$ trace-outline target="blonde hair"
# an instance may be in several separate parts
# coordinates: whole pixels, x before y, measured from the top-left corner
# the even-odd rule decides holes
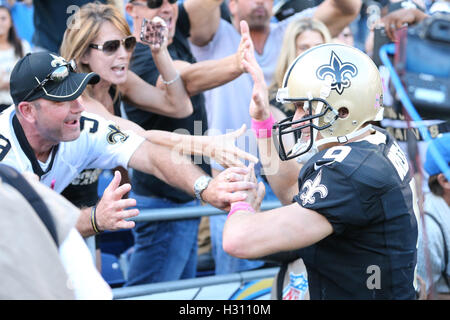
[[[122,13],[113,4],[102,4],[98,2],[84,4],[77,13],[76,19],[80,28],[67,28],[65,32],[60,50],[60,54],[68,61],[74,59],[77,64],[77,71],[87,73],[92,71],[88,64],[83,64],[81,61],[82,57],[91,49],[89,46],[99,34],[103,23],[108,22],[112,23],[115,27],[127,36],[132,35],[128,24]]]
[[[272,83],[270,87],[270,99],[274,98],[279,87],[281,87],[285,72],[286,72],[289,66],[297,56],[296,51],[296,38],[305,31],[310,30],[319,32],[322,36],[324,43],[331,42],[331,36],[329,31],[325,24],[318,20],[310,18],[302,18],[304,19],[293,20],[288,26],[284,35],[282,48],[279,56]]]

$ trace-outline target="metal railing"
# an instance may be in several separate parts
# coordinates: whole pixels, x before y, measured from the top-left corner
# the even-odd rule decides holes
[[[194,288],[198,288],[235,282],[243,283],[254,280],[274,277],[280,268],[275,267],[273,268],[261,269],[230,274],[209,276],[182,280],[164,282],[126,287],[118,288],[113,289],[113,299],[131,299],[135,297],[140,297],[153,294],[170,292],[174,291]]]
[[[154,209],[140,210],[139,216],[129,219],[137,222],[152,221],[159,221],[170,220],[185,219],[224,214],[227,214],[227,212],[218,209],[209,205],[203,206],[182,207],[176,208],[164,208]],[[267,201],[262,203],[261,208],[262,211],[273,209],[281,206],[281,203],[278,201]]]
[[[268,268],[223,275],[208,276],[190,279],[164,282],[126,287],[118,288],[113,289],[113,295],[114,299],[125,299],[140,296],[185,289],[203,287],[240,281],[241,283],[266,277],[273,277],[277,272],[279,268]],[[173,208],[167,208],[140,210],[140,214],[136,217],[129,219],[137,222],[163,221],[183,219],[196,218],[224,214],[228,213],[218,209],[209,205],[201,206]],[[273,209],[281,206],[280,201],[264,201],[261,206],[262,211]]]

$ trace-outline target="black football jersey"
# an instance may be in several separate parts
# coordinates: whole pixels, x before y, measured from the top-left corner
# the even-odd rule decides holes
[[[299,205],[316,211],[325,217],[333,227],[334,231],[331,235],[311,246],[299,250],[307,268],[311,299],[413,299],[415,295],[413,283],[416,262],[417,228],[417,214],[414,210],[413,184],[411,178],[407,159],[393,138],[380,128],[376,128],[377,132],[359,141],[323,150],[314,156],[302,169],[299,175],[299,193],[293,198]]]

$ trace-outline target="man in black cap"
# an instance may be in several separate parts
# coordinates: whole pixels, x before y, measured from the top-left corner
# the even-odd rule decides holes
[[[84,169],[89,168],[111,169],[118,166],[129,167],[152,174],[173,185],[194,195],[194,182],[205,173],[185,158],[173,153],[168,149],[153,144],[132,132],[121,131],[116,125],[94,114],[86,113],[78,99],[88,84],[96,84],[99,80],[99,76],[93,73],[76,73],[74,63],[68,62],[56,54],[48,52],[40,52],[27,55],[18,62],[11,73],[10,90],[15,105],[8,108],[0,116],[0,161],[15,168],[20,172],[32,171],[39,176],[42,183],[60,192]],[[119,185],[121,178],[117,171],[113,180],[104,192],[103,197],[95,207],[83,209],[76,228],[84,237],[106,230],[114,230],[134,227],[134,222],[126,220],[137,215],[138,209],[126,209],[136,205],[135,199],[121,199],[131,188],[130,184]],[[254,188],[254,184],[246,182],[230,184],[224,189],[228,176],[224,175],[212,180],[200,191],[203,200],[219,208],[228,208],[230,202],[246,196],[238,191]],[[244,173],[245,169],[231,168],[227,171],[238,175]]]

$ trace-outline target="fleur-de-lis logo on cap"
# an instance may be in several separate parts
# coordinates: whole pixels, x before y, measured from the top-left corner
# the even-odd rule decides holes
[[[56,67],[58,66],[67,65],[67,62],[63,57],[52,54],[50,54],[53,59],[51,62],[51,66],[55,68]]]
[[[342,62],[341,60],[334,51],[332,51],[330,60],[329,64],[320,66],[317,70],[315,75],[321,80],[325,80],[326,76],[331,76],[332,80],[331,89],[337,91],[337,93],[341,95],[345,88],[349,88],[351,84],[350,77],[354,77],[357,75],[358,71],[355,65],[349,62]]]

